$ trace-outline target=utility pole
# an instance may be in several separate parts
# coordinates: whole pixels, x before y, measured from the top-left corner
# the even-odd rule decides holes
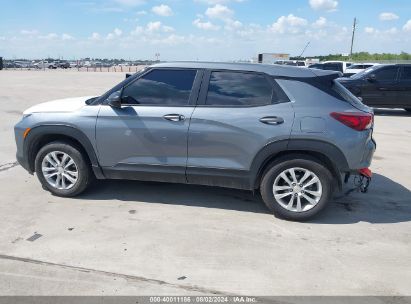
[[[353,24],[352,37],[351,43],[350,54],[350,59],[352,59],[353,47],[355,34],[357,22],[357,20],[355,16]]]

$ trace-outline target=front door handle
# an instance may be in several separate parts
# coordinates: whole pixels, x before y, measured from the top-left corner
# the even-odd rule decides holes
[[[167,120],[176,122],[185,120],[185,116],[180,114],[166,114],[168,115],[164,115],[163,118]]]
[[[272,116],[268,116],[266,117],[260,118],[260,122],[265,123],[263,124],[274,125],[279,125],[283,123],[284,123],[284,119],[281,117]]]

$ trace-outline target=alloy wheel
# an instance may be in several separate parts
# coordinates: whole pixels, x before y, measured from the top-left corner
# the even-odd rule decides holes
[[[273,192],[275,200],[284,208],[289,211],[296,212],[304,212],[309,210],[316,206],[322,197],[322,185],[320,180],[316,174],[309,170],[302,168],[289,168],[280,173],[276,178],[273,185]]]
[[[63,190],[67,190],[73,187],[76,183],[78,179],[79,174],[77,166],[73,159],[66,153],[59,151],[52,151],[47,154],[43,159],[42,164],[42,173],[48,184],[57,189]]]

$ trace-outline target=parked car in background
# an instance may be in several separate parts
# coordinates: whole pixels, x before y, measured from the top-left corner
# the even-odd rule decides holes
[[[310,69],[316,69],[334,71],[342,73],[341,74],[342,76],[343,72],[343,65],[340,63],[326,63],[328,64],[322,63],[316,63],[309,66]]]
[[[294,220],[306,220],[317,214],[324,208],[336,189],[341,189],[343,174],[366,175],[376,146],[372,136],[373,112],[335,80],[339,73],[275,65],[186,62],[157,64],[129,77],[99,97],[83,97],[54,101],[37,105],[25,111],[22,119],[15,127],[18,162],[31,173],[35,172],[44,188],[56,195],[67,197],[78,195],[85,190],[93,179],[128,179],[197,184],[251,190],[259,190],[266,205],[275,215]]]
[[[374,66],[379,65],[378,63],[357,63],[353,64],[346,69],[344,73],[344,77],[349,77],[358,73],[364,71],[364,70]]]
[[[59,60],[61,61],[56,61],[55,64],[58,68],[66,69],[71,67],[69,62],[67,61]]]
[[[70,68],[76,68],[81,67],[80,62],[76,61],[71,61],[69,62]]]
[[[342,61],[325,61],[322,63],[327,64],[338,64],[342,66],[342,72],[344,73],[348,67],[349,67],[353,64],[352,62]]]
[[[294,60],[282,60],[280,61],[276,61],[275,64],[284,65],[294,66],[305,67],[306,65],[304,61]]]
[[[373,107],[388,108],[403,108],[408,111],[411,111],[411,64],[386,64],[382,65],[376,65],[350,77],[351,78],[341,78],[337,80],[355,95],[362,98],[362,100],[365,104]]]
[[[36,63],[34,63],[34,67],[40,69],[57,69],[58,66],[55,61],[44,60]]]

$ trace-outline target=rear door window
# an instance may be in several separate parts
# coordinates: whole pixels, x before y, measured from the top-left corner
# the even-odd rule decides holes
[[[395,66],[390,66],[392,67],[386,67],[379,69],[374,72],[377,81],[393,81],[397,79],[397,76],[399,68]]]
[[[401,78],[401,80],[410,81],[411,81],[411,66],[405,66],[407,67],[403,67]]]
[[[277,84],[273,85],[265,75],[255,73],[222,71],[215,71],[211,73],[206,100],[206,105],[219,106],[258,106],[267,105],[275,102],[288,101],[285,94]]]

